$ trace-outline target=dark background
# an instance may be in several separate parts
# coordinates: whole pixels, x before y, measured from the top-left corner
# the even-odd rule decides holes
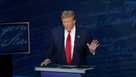
[[[136,77],[136,0],[0,0],[0,22],[6,22],[25,21],[29,21],[30,23],[31,41],[31,54],[23,55],[12,55],[13,57],[13,74],[16,75],[25,75],[32,76],[36,74],[35,70],[34,72],[34,67],[40,64],[40,62],[44,59],[46,52],[46,47],[48,47],[48,38],[49,34],[48,33],[49,29],[56,26],[60,26],[60,13],[65,9],[70,9],[74,10],[77,16],[78,27],[79,26],[85,27],[91,30],[93,35],[93,36],[100,41],[101,45],[97,50],[96,56],[89,56],[88,59],[88,63],[91,65],[95,65],[96,69],[92,71],[89,72],[89,76],[96,77],[121,77],[119,76],[128,77]]]

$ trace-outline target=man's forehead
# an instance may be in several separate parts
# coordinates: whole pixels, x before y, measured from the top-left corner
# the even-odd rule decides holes
[[[73,21],[74,17],[72,16],[68,16],[70,17],[62,18],[62,20],[71,20],[72,19]]]

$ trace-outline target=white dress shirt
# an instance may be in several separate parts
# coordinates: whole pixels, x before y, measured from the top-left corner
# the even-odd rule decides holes
[[[72,45],[71,50],[71,60],[73,57],[74,47],[75,35],[76,31],[75,24],[70,33],[71,37],[71,45],[72,43],[71,47]],[[68,32],[65,28],[64,37],[65,41],[64,44],[66,48],[66,42],[68,34]]]

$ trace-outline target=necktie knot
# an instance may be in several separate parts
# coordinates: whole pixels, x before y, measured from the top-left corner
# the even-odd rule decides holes
[[[68,31],[68,34],[72,33],[70,32],[72,31]]]

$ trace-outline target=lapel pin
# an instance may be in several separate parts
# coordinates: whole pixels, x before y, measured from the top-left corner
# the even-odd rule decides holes
[[[77,38],[80,38],[80,35],[77,35]]]

